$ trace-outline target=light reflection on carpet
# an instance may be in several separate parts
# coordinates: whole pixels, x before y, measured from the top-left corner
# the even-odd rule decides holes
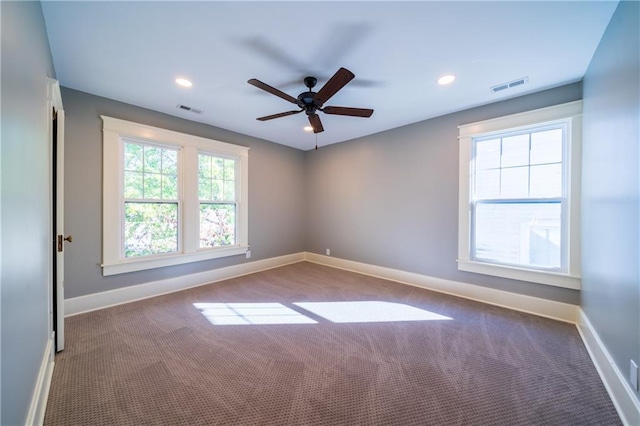
[[[298,309],[307,311],[334,323],[359,323],[413,321],[450,320],[452,318],[419,308],[401,303],[381,301],[344,301],[342,302],[301,302],[293,303]],[[214,325],[258,325],[281,324],[317,324],[317,321],[295,310],[280,303],[229,303],[219,302],[217,303],[194,303],[193,306],[200,310],[207,320]]]

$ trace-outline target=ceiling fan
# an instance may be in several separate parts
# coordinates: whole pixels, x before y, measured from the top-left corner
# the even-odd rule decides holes
[[[373,113],[373,109],[355,108],[348,107],[330,106],[322,107],[325,103],[355,77],[352,72],[344,68],[340,68],[317,93],[312,91],[317,82],[317,78],[309,76],[304,78],[304,83],[309,90],[301,93],[295,98],[275,88],[256,79],[249,79],[248,83],[279,97],[298,106],[301,109],[260,117],[256,119],[260,121],[264,121],[305,112],[308,118],[314,133],[319,133],[324,131],[323,125],[317,113],[319,111],[328,114],[369,118]]]

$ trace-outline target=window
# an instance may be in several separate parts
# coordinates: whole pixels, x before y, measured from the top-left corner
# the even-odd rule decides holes
[[[237,200],[236,198],[235,179],[236,159],[222,158],[207,154],[199,154],[199,161],[200,238],[200,248],[215,247],[235,244],[235,221]]]
[[[458,266],[460,270],[577,289],[579,288],[579,197],[580,125],[581,101],[571,103],[487,121],[460,126],[460,201]]]
[[[157,254],[178,252],[178,217],[179,207],[178,184],[178,150],[169,148],[134,142],[123,138],[124,152],[124,183],[123,187],[124,223],[124,257],[129,258]]]
[[[103,220],[103,276],[234,255],[244,254],[248,248],[247,217],[248,148],[103,116],[104,143]]]

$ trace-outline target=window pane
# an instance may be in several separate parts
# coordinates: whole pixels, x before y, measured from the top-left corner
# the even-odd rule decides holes
[[[502,143],[502,160],[501,167],[507,167],[528,165],[529,161],[529,134],[521,135],[503,138]]]
[[[125,258],[173,252],[177,252],[178,248],[178,203],[135,203],[127,202],[124,207],[125,225],[124,233]]]
[[[143,159],[143,146],[141,145],[129,143],[124,143],[124,162],[125,160],[124,168],[125,170],[134,171],[142,171]]]
[[[495,168],[500,168],[500,139],[491,140],[481,141],[476,143],[476,152],[475,160],[476,170],[483,170]]]
[[[530,169],[531,176],[530,197],[544,198],[558,197],[562,196],[562,164],[552,164],[550,165],[532,166]]]
[[[517,167],[515,168],[501,169],[501,189],[500,194],[501,198],[524,198],[528,197],[529,190],[528,187],[528,173],[529,167]]]
[[[235,244],[235,204],[200,204],[200,248],[214,247]]]
[[[199,159],[200,165],[199,169],[200,173],[200,201],[235,201],[235,176],[236,160],[217,157],[205,154],[200,154]],[[207,177],[207,183],[203,180]]]
[[[223,195],[223,199],[226,201],[230,201],[235,200],[235,182],[233,181],[226,180],[222,183],[224,183]]]
[[[163,200],[170,200],[178,198],[177,177],[173,175],[162,175],[162,185],[161,196]]]
[[[144,199],[161,199],[161,175],[154,173],[144,173]]]
[[[124,198],[143,199],[143,173],[139,172],[129,171],[124,171]]]
[[[124,180],[124,189],[123,194],[125,199],[153,199],[174,200],[178,199],[178,150],[140,144],[124,143],[124,159],[125,163]]]
[[[223,187],[223,181],[221,180],[213,180],[212,183],[212,197],[211,199],[216,201],[220,201],[224,200]]]
[[[202,200],[211,200],[212,198],[212,186],[211,179],[201,177],[199,180],[199,199]]]
[[[500,204],[484,204],[480,203],[476,205],[474,229],[475,235],[475,253],[474,258],[512,265],[552,268],[561,268],[561,203]]]
[[[211,177],[215,179],[222,179],[224,174],[224,159],[215,157],[212,157],[212,173]]]
[[[547,131],[531,133],[531,164],[559,163],[562,162],[562,145],[563,129],[555,129]]]
[[[210,178],[212,174],[212,167],[211,160],[212,162],[212,157],[208,155],[200,154],[199,157],[199,177],[204,178]]]
[[[162,149],[157,147],[149,146],[144,146],[144,169],[145,173],[161,173],[161,153]]]
[[[234,180],[235,178],[235,160],[227,159],[225,159],[224,166],[224,179],[227,180]]]
[[[500,172],[499,168],[494,170],[486,170],[477,172],[476,177],[476,199],[498,198],[500,194]]]
[[[162,174],[168,175],[177,176],[177,151],[164,149],[162,151]]]

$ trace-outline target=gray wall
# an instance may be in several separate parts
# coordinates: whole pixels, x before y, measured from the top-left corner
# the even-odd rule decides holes
[[[581,84],[576,83],[565,86],[428,120],[341,144],[332,145],[306,153],[308,188],[307,208],[308,212],[306,244],[307,251],[323,254],[330,247],[332,256],[426,275],[575,304],[580,300],[578,291],[457,271],[458,211],[458,125],[502,116],[581,99]]]
[[[305,204],[304,155],[302,151],[206,125],[65,88],[62,93],[66,116],[65,161],[65,232],[73,236],[73,243],[66,246],[65,267],[65,297],[70,298],[187,274],[214,269],[247,261],[245,255],[104,277],[101,270],[102,233],[102,122],[100,114],[249,147],[249,242],[251,246],[252,261],[304,251],[304,210]]]
[[[26,419],[40,366],[44,356],[49,334],[49,267],[52,254],[49,215],[49,144],[47,114],[47,77],[55,77],[40,2],[1,2],[1,104],[2,116],[1,139],[1,285],[1,386],[0,423],[4,425],[24,424]]]
[[[640,212],[639,208],[640,190],[640,2],[621,2],[611,20],[584,78],[584,110],[582,214],[582,270],[583,282],[581,298],[582,308],[626,379],[631,359],[640,365]]]

